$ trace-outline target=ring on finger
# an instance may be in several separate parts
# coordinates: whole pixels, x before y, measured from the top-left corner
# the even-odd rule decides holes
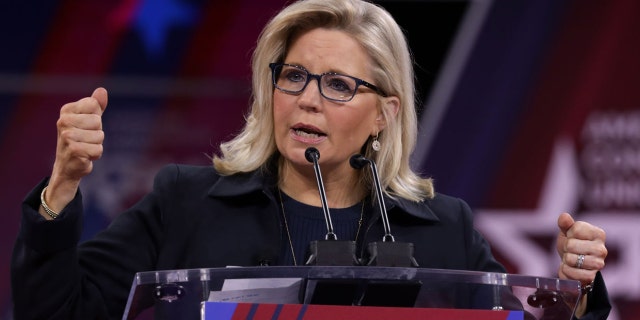
[[[575,267],[579,269],[582,269],[583,263],[584,265],[585,255],[583,254],[579,254],[577,258],[576,264]]]

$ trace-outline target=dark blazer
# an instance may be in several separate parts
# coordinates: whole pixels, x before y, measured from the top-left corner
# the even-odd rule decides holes
[[[153,190],[132,207],[114,219],[110,226],[92,239],[78,245],[82,224],[82,198],[80,193],[61,213],[58,219],[48,222],[38,214],[39,194],[48,181],[43,181],[28,195],[23,204],[22,222],[12,261],[12,284],[16,319],[58,319],[121,318],[135,272],[141,271],[235,266],[251,266],[277,263],[283,235],[278,202],[274,194],[276,187],[276,177],[259,171],[222,177],[211,167],[171,165],[162,169],[156,177]],[[437,193],[434,199],[419,203],[398,199],[385,199],[393,234],[397,241],[414,243],[415,257],[420,267],[506,272],[492,256],[489,245],[473,227],[471,210],[464,201]],[[382,240],[382,225],[376,214],[366,227],[362,243]],[[358,243],[358,255],[366,260],[364,245]]]

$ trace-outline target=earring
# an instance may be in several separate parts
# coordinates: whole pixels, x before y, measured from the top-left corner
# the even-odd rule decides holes
[[[378,139],[379,134],[377,133],[373,140],[371,144],[373,150],[376,151],[380,151],[381,149],[381,145]]]

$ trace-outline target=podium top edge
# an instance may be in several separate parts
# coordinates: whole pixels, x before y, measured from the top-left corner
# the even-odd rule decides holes
[[[516,274],[462,270],[419,268],[389,267],[352,266],[266,266],[264,267],[233,267],[165,270],[138,272],[134,278],[134,285],[144,285],[183,282],[206,281],[217,279],[252,278],[292,278],[315,279],[352,279],[375,280],[417,280],[427,282],[446,282],[485,285],[496,285],[525,287],[572,293],[580,292],[580,282],[573,280],[565,280],[556,278]]]

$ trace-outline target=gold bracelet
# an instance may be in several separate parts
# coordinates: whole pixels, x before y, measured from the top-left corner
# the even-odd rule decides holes
[[[55,219],[58,217],[59,213],[57,213],[50,208],[49,207],[45,201],[45,193],[47,189],[48,186],[46,186],[42,191],[40,197],[41,205],[46,213],[53,219]]]

